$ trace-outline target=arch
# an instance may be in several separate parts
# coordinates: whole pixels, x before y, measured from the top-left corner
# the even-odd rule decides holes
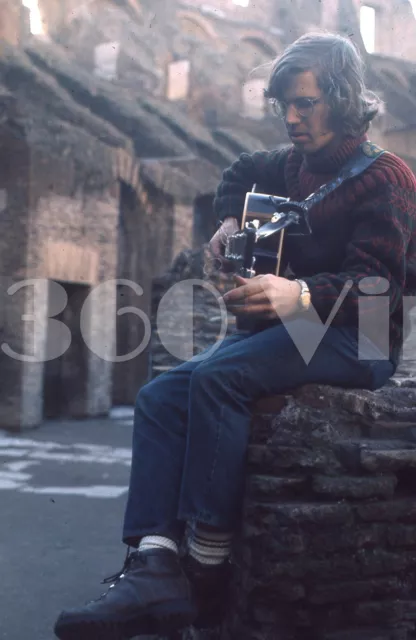
[[[218,39],[218,35],[210,22],[202,16],[198,15],[191,11],[182,10],[177,13],[178,22],[184,31],[188,34],[196,36],[199,40],[205,40]]]
[[[259,35],[245,34],[240,39],[238,43],[238,57],[241,67],[247,72],[251,72],[260,68],[268,68],[276,57],[277,53],[277,48],[274,42],[272,45],[268,40],[258,36]]]
[[[275,58],[281,49],[280,39],[277,43],[274,38],[256,30],[244,31],[240,38],[240,42],[248,42],[251,46],[256,48],[265,56],[271,58]]]

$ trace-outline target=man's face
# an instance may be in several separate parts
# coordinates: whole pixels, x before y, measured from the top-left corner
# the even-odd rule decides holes
[[[325,102],[322,92],[318,86],[314,72],[308,71],[295,75],[283,96],[283,112],[286,126],[292,142],[299,151],[304,154],[313,154],[327,146],[336,137],[336,133],[332,131],[329,124],[330,114],[330,108]]]

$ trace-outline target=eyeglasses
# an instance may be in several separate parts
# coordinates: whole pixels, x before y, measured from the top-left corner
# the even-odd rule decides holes
[[[321,98],[312,98],[300,97],[288,102],[281,101],[271,97],[270,102],[275,113],[281,117],[286,117],[290,103],[294,106],[295,111],[299,117],[305,119],[311,116],[314,111],[315,105],[321,102]]]

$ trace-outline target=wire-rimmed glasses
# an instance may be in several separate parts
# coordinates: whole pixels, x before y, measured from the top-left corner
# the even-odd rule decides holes
[[[309,117],[313,114],[316,105],[321,102],[320,98],[299,97],[289,102],[282,101],[275,98],[270,98],[269,101],[276,115],[285,119],[290,105],[293,105],[295,111],[300,118],[305,119]]]

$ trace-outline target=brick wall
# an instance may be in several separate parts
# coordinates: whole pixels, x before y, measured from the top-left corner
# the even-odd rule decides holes
[[[2,338],[16,354],[24,354],[23,358],[1,353],[2,372],[5,377],[0,402],[0,427],[15,429],[37,426],[43,419],[44,374],[48,340],[54,335],[52,322],[48,322],[48,315],[51,311],[51,301],[48,281],[94,286],[116,277],[116,260],[118,209],[118,193],[114,186],[100,193],[85,192],[79,184],[74,190],[74,177],[70,164],[29,149],[23,140],[3,136],[3,143],[7,163],[3,168],[0,186],[5,193],[6,206],[0,218],[1,232],[1,262],[3,313],[1,326]],[[85,385],[78,404],[84,415],[106,412],[111,405],[111,363],[89,352]],[[111,313],[114,295],[109,291],[104,299],[95,299],[90,311],[89,334],[90,344],[98,345],[99,354],[114,338],[114,317]],[[11,295],[6,295],[7,287],[14,283],[18,285],[30,279],[37,281],[35,285],[28,284]],[[24,314],[34,314],[34,320],[23,320]],[[109,318],[104,326],[102,317]],[[61,310],[52,310],[54,315]]]
[[[413,381],[396,381],[379,392],[349,391],[328,387],[305,387],[294,394],[259,403],[253,421],[252,437],[248,455],[247,487],[242,530],[235,547],[235,583],[229,616],[222,638],[298,640],[411,640],[415,632],[416,590],[414,571],[416,563],[416,516],[413,497],[416,457],[416,445],[410,425],[416,425],[416,388]]]
[[[86,382],[82,389],[77,412],[81,415],[98,415],[108,412],[112,404],[111,395],[111,379],[112,365],[109,360],[115,339],[115,284],[110,284],[116,277],[118,221],[119,199],[108,191],[101,193],[85,194],[81,192],[75,197],[65,196],[52,192],[39,198],[32,219],[28,257],[28,277],[45,278],[63,283],[68,282],[89,286],[89,298],[84,304],[85,318],[85,341],[88,348]],[[42,393],[43,363],[30,368],[30,375],[39,381],[38,392]],[[41,410],[36,418],[38,423],[42,421]],[[107,322],[102,322],[104,316]]]
[[[22,317],[26,310],[27,289],[15,289],[26,276],[26,259],[28,243],[29,193],[28,189],[30,170],[30,150],[22,138],[16,139],[5,130],[0,130],[0,143],[2,150],[0,165],[0,187],[2,191],[2,209],[0,217],[0,296],[1,300],[0,329],[1,340],[10,350],[7,355],[2,348],[0,352],[0,368],[2,376],[0,399],[0,427],[16,424],[16,417],[22,413],[22,368],[20,360],[11,356],[11,352],[19,354],[24,353],[24,329]]]

